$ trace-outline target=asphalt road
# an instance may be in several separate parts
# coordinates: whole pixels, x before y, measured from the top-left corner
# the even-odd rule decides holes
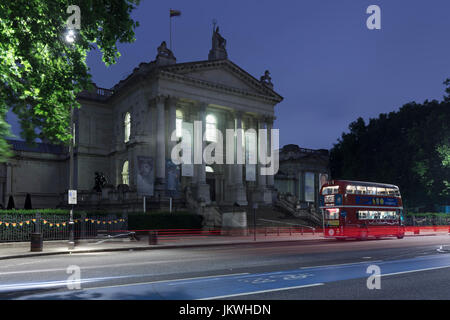
[[[425,236],[362,241],[348,241],[325,240],[253,244],[143,251],[111,252],[25,258],[1,261],[0,269],[0,299],[153,299],[176,300],[208,299],[259,300],[358,299],[450,299],[450,247],[450,235],[440,236]],[[380,271],[379,277],[373,270],[368,273],[369,267]],[[444,251],[437,251],[442,244]]]

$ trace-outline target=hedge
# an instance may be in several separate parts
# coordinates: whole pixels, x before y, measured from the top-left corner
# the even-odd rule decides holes
[[[197,214],[185,211],[170,212],[166,211],[155,211],[151,212],[132,212],[127,214],[128,218],[128,230],[171,229],[198,229],[202,228],[202,223],[203,217]],[[20,209],[18,210],[0,210],[0,216],[5,215],[12,216],[17,215],[34,217],[37,212],[41,213],[41,218],[46,219],[52,216],[69,216],[69,210],[59,209],[38,209],[28,210]],[[82,213],[86,213],[86,218],[95,217],[114,215],[121,218],[122,213],[109,213],[102,211],[74,211],[74,218],[80,218]]]
[[[144,230],[167,229],[198,229],[202,228],[203,217],[197,214],[187,213],[155,213],[151,214],[145,213],[132,213],[128,215],[128,230]]]

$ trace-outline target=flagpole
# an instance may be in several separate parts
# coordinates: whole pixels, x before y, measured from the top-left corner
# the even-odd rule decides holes
[[[170,48],[169,48],[172,52],[172,25],[171,20],[172,22],[172,17],[169,13],[170,27]],[[172,10],[171,8],[170,10]]]

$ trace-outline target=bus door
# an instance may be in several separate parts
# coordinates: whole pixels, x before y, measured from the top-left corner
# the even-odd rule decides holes
[[[325,228],[324,232],[326,237],[333,237],[338,236],[342,234],[341,229],[341,224],[339,212],[339,208],[327,208],[325,209],[324,210],[324,224]]]

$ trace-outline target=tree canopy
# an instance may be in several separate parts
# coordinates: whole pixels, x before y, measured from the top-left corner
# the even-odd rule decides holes
[[[51,0],[47,1],[37,0],[16,0],[0,2],[0,161],[4,161],[10,155],[9,146],[5,139],[10,135],[10,126],[4,119],[10,107],[18,117],[22,129],[21,137],[32,143],[37,138],[56,143],[67,143],[71,140],[70,125],[70,110],[79,106],[76,100],[76,95],[83,90],[91,88],[91,77],[86,62],[87,52],[98,47],[102,53],[102,59],[106,65],[114,64],[120,55],[117,49],[116,42],[133,42],[135,38],[134,30],[139,24],[129,16],[141,0]],[[66,22],[71,15],[67,10],[70,5],[76,5],[80,8],[81,28],[75,31],[75,40],[71,45],[65,41],[67,26]]]
[[[380,114],[378,118],[369,120],[367,124],[361,117],[350,124],[348,133],[344,133],[332,149],[330,153],[330,166],[332,177],[336,179],[345,179],[369,181],[395,184],[399,186],[406,206],[410,208],[420,208],[428,210],[435,210],[437,205],[450,204],[450,79],[443,82],[447,86],[446,95],[443,101],[426,101],[421,104],[413,102],[407,104],[400,108],[398,112],[392,112],[388,114]]]

